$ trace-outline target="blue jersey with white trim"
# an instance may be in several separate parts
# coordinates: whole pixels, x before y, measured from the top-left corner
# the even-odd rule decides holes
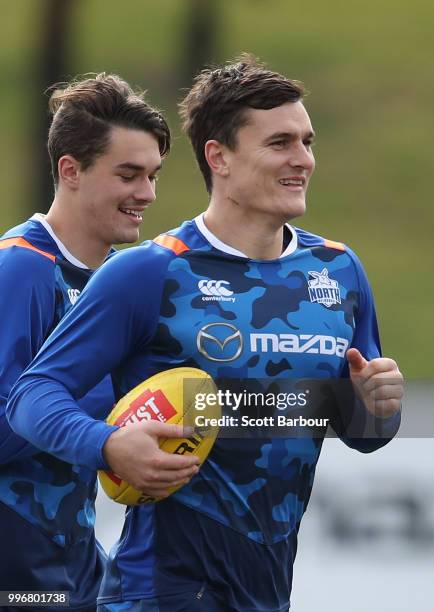
[[[0,350],[0,501],[11,510],[8,514],[8,534],[19,533],[29,542],[22,554],[22,569],[11,560],[12,556],[5,559],[8,565],[1,570],[1,589],[11,588],[16,576],[22,575],[21,587],[36,590],[56,589],[63,584],[69,591],[73,586],[76,592],[71,601],[72,607],[95,603],[99,577],[102,573],[102,559],[94,538],[94,502],[96,494],[95,472],[82,466],[73,466],[41,451],[13,432],[4,415],[9,391],[19,376],[32,360],[49,334],[75,302],[93,271],[74,259],[55,237],[42,215],[36,215],[28,221],[10,230],[0,238],[0,319],[2,323]],[[108,376],[82,399],[81,406],[96,418],[103,417],[113,404],[113,389]],[[24,577],[30,575],[28,568],[38,565],[38,570],[27,585]],[[80,557],[94,560],[83,570]],[[79,548],[72,555],[71,548],[76,544]],[[39,548],[32,551],[32,541]],[[74,575],[80,584],[74,584]]]
[[[67,315],[13,391],[8,411],[12,426],[25,437],[70,461],[80,460],[80,447],[73,447],[71,431],[79,429],[88,449],[87,462],[103,467],[102,446],[111,431],[101,423],[92,422],[74,402],[107,371],[112,371],[118,398],[144,379],[167,368],[187,365],[202,368],[215,378],[252,379],[298,378],[331,379],[349,376],[345,353],[349,346],[357,347],[368,360],[380,355],[376,318],[370,289],[358,258],[346,247],[292,227],[289,245],[277,261],[253,261],[215,240],[200,219],[184,223],[179,229],[112,258],[92,278],[76,307]],[[205,584],[236,610],[280,611],[288,608],[299,524],[309,499],[322,438],[270,439],[218,439],[207,461],[187,486],[159,504],[129,508],[122,538],[111,554],[99,601],[104,602],[140,599],[186,592]],[[380,441],[344,440],[360,450],[373,450],[387,442],[387,436]],[[396,419],[389,422],[389,437],[396,433]],[[72,442],[61,446],[53,432]],[[42,392],[46,398],[43,412],[39,396]],[[25,419],[31,405],[33,419]]]

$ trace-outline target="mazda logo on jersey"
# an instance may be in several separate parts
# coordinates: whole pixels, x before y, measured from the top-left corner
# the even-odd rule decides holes
[[[233,325],[226,323],[212,323],[202,327],[197,336],[197,345],[198,351],[208,359],[215,362],[230,362],[236,360],[242,352],[243,348],[243,338],[241,332]]]

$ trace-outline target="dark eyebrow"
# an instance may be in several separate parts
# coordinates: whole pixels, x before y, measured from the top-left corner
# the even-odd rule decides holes
[[[274,140],[279,139],[293,139],[294,137],[294,133],[288,132],[276,132],[270,136],[265,140],[265,144],[268,144]],[[315,132],[313,131],[309,131],[304,135],[303,140],[307,140],[309,139],[313,140],[315,137]]]
[[[146,169],[143,165],[136,164],[129,162],[123,162],[125,163],[118,164],[115,169],[124,170],[139,171],[139,172],[144,170]],[[153,172],[156,172],[160,170],[163,164],[159,164],[154,170]]]

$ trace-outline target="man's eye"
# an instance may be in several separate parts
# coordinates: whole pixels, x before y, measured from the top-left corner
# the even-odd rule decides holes
[[[271,146],[275,148],[282,148],[285,146],[286,142],[287,141],[280,139],[282,140],[278,140],[271,142]]]
[[[306,148],[310,148],[314,146],[314,141],[312,140],[307,140],[309,141],[305,141],[304,144]]]
[[[133,180],[134,179],[134,175],[130,176],[131,175],[121,175],[120,178],[125,182],[129,182]]]
[[[155,182],[158,181],[158,175],[151,175],[150,177],[149,175],[149,179],[151,182]]]

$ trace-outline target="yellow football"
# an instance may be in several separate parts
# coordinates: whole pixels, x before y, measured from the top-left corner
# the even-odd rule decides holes
[[[190,453],[199,457],[201,464],[205,461],[213,446],[219,430],[218,426],[207,427],[206,429],[195,427],[195,420],[197,397],[201,397],[201,415],[217,420],[221,415],[221,408],[217,402],[207,403],[208,394],[217,394],[217,388],[212,378],[203,370],[187,367],[181,367],[160,372],[141,383],[119,400],[106,420],[108,424],[122,426],[152,419],[162,422],[193,426],[195,431],[191,436],[179,439],[171,438],[160,438],[159,447],[166,452],[180,454]],[[98,474],[100,484],[108,496],[116,502],[127,505],[138,505],[157,501],[161,499],[148,496],[134,488],[128,483],[112,472],[100,470]],[[169,488],[172,494],[180,487]]]

